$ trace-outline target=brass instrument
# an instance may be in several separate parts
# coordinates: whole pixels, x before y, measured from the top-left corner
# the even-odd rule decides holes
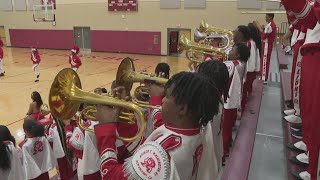
[[[40,106],[40,110],[41,114],[46,115],[50,114],[51,112],[47,104],[43,104]]]
[[[116,86],[124,86],[128,92],[132,89],[132,86],[134,82],[142,82],[151,81],[158,84],[165,84],[168,80],[168,79],[156,77],[151,76],[146,74],[140,73],[135,72],[135,68],[133,62],[134,61],[130,58],[128,57],[124,59],[123,59],[118,68],[116,79]]]
[[[200,24],[199,31],[199,32],[209,34],[213,33],[216,34],[220,34],[222,39],[223,38],[226,42],[225,45],[221,48],[224,49],[225,49],[229,47],[229,46],[233,46],[233,31],[229,30],[221,29],[222,28],[213,27],[208,24],[203,20],[202,20]]]
[[[143,103],[144,103],[150,99],[150,96],[147,91],[148,88],[144,86],[139,86],[135,89],[134,94],[135,99],[136,99],[142,102]]]
[[[139,132],[135,136],[131,137],[122,137],[118,136],[117,138],[124,141],[130,142],[134,141],[142,136],[146,127],[146,123],[143,112],[140,109],[138,105],[123,100],[108,96],[104,96],[92,93],[85,92],[81,90],[81,82],[76,72],[69,68],[67,68],[60,71],[57,75],[52,83],[49,95],[49,106],[51,110],[52,115],[60,120],[69,120],[78,110],[80,106],[80,103],[84,102],[92,104],[97,104],[113,106],[120,107],[129,110],[134,111],[138,116],[140,121],[140,125]],[[81,127],[87,131],[94,131],[87,128]]]
[[[181,54],[184,50],[186,51],[186,55],[189,60],[195,62],[200,63],[204,61],[203,57],[200,57],[199,59],[199,54],[202,55],[206,54],[211,55],[214,57],[225,60],[227,59],[227,56],[224,51],[220,48],[213,48],[212,46],[204,45],[195,42],[191,42],[183,33],[182,35],[180,35],[178,43],[178,52]],[[195,54],[196,54],[196,56],[192,55]]]
[[[139,73],[135,72],[135,69],[132,58],[126,57],[128,58],[123,59],[118,68],[116,79],[116,86],[124,86],[128,93],[132,88],[132,86],[134,82],[147,82],[147,81],[151,82],[151,81],[158,84],[164,84],[169,80],[167,79],[149,75],[147,74]],[[150,106],[149,103],[140,100],[139,101],[137,97],[133,96],[133,102],[139,106],[143,108],[160,108],[158,107]],[[144,87],[145,92],[147,87]]]

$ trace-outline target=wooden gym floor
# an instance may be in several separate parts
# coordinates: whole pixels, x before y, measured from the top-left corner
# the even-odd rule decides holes
[[[30,49],[24,48],[4,48],[4,58],[5,76],[0,78],[0,124],[8,126],[11,132],[16,139],[17,143],[23,140],[24,134],[22,127],[23,121],[31,101],[31,93],[34,91],[38,91],[41,95],[44,103],[48,104],[48,94],[53,80],[57,73],[64,68],[70,67],[68,61],[68,57],[71,51],[65,50],[54,50],[40,49],[41,58],[42,60],[39,67],[40,75],[40,82],[36,83],[34,82],[35,78],[34,72],[32,70],[32,63],[30,59]],[[137,72],[146,69],[148,73],[153,73],[155,66],[160,62],[167,62],[170,66],[171,70],[171,74],[186,70],[188,61],[184,58],[164,56],[137,55],[133,54],[109,53],[101,52],[85,53],[80,53],[82,65],[78,71],[81,81],[83,90],[93,92],[94,89],[98,87],[105,87],[109,92],[112,81],[115,79],[118,66],[123,58],[128,57],[135,59],[134,64]]]

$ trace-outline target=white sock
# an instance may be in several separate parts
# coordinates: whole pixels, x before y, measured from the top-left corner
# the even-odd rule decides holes
[[[39,74],[38,68],[39,64],[34,64],[32,68],[36,76],[36,80],[37,79],[39,78],[37,77],[40,73]]]
[[[0,59],[0,73],[4,73],[4,67],[2,61]]]

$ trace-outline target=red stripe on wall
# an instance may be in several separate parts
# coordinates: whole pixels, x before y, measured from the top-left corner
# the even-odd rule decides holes
[[[161,32],[156,32],[134,31],[103,31],[96,30],[91,32],[91,47],[92,51],[101,51],[118,52],[133,53],[148,54],[152,54],[161,55]],[[154,36],[158,36],[158,43],[154,45]]]
[[[128,53],[149,54],[160,55],[161,53],[161,32],[132,31],[114,31],[92,30],[91,33],[91,51],[98,51],[117,52]],[[16,47],[30,47],[35,45],[39,48],[58,49],[70,49],[73,44],[73,30],[46,30],[24,29],[10,29],[9,32],[10,34],[11,46]],[[156,35],[158,39],[158,43],[154,45],[154,39]]]
[[[11,44],[11,46],[16,47],[30,47],[34,45],[38,47],[38,48],[59,49],[68,49],[72,48],[73,42],[73,30],[45,30],[25,29],[9,29]]]

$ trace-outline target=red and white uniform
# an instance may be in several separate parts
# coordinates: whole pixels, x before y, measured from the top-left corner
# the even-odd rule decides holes
[[[38,70],[39,65],[41,60],[40,55],[37,49],[38,48],[32,47],[31,59],[33,63],[32,70],[34,71],[36,78],[36,82],[39,81],[39,76],[40,74]]]
[[[250,51],[250,56],[247,62],[247,69],[246,76],[243,88],[243,92],[242,97],[241,107],[242,111],[244,111],[248,96],[248,94],[252,92],[252,86],[253,82],[256,78],[257,72],[261,71],[260,70],[260,56],[259,51],[256,46],[255,42],[252,39],[247,42],[247,46],[249,47]]]
[[[80,59],[77,54],[72,54],[69,58],[69,64],[72,66],[70,67],[76,71],[82,64],[81,60]]]
[[[82,64],[82,63],[79,57],[78,58],[78,54],[80,50],[78,46],[75,46],[71,49],[72,55],[69,56],[69,64],[70,64],[72,69],[75,71],[79,70],[78,69]]]
[[[31,59],[33,64],[36,65],[34,64],[39,64],[41,60],[40,53],[39,54],[38,50],[34,51],[31,53]]]
[[[28,137],[21,143],[18,145],[21,147],[22,151],[23,167],[26,173],[26,179],[47,180],[49,180],[49,177],[48,172],[56,166],[56,159],[48,141],[45,136],[41,137]]]
[[[252,84],[255,78],[256,78],[257,72],[261,71],[260,70],[260,54],[255,42],[251,39],[247,44],[250,49],[250,56],[247,62],[247,70],[246,81],[248,84],[247,89],[250,94],[252,90]]]
[[[78,179],[92,180],[101,179],[100,171],[100,160],[97,148],[95,134],[90,132],[79,130],[81,129],[75,126],[72,132],[73,127],[70,125],[65,126],[67,144],[69,148],[73,151],[78,158]],[[116,140],[117,152],[118,152],[117,156],[120,161],[124,162],[124,158],[125,159],[135,152],[138,146],[143,143],[145,139],[143,137],[137,141],[131,142],[123,142],[120,140]],[[132,125],[121,123],[117,124],[117,133],[121,136],[127,137],[131,137],[137,133],[138,129],[137,124]],[[92,121],[88,121],[83,124],[88,128],[92,129],[97,123]]]
[[[90,157],[93,161],[97,158],[97,154],[91,153],[88,155],[88,151],[87,148],[91,148],[95,149],[92,147],[92,143],[89,141],[85,141],[85,135],[88,133],[83,131],[78,127],[76,127],[76,125],[75,121],[72,121],[71,125],[66,125],[65,128],[66,138],[66,142],[68,147],[75,155],[78,159],[78,166],[77,171],[79,180],[91,180],[100,179],[100,175],[99,171],[91,172],[98,167],[99,167],[99,163],[87,164],[84,167],[85,161],[86,163],[89,155],[90,155]],[[92,122],[88,121],[83,125],[86,127],[90,127],[91,123]]]
[[[237,109],[241,108],[241,104],[242,92],[243,84],[246,72],[246,64],[241,62],[238,60],[234,60],[232,61],[226,61],[224,62],[226,65],[228,69],[229,73],[229,98],[228,98],[226,103],[224,103],[223,120],[223,137],[224,155],[230,154],[229,153],[229,142],[231,138],[232,134],[232,128],[234,125],[236,121],[237,113]]]
[[[22,165],[22,154],[21,149],[15,147],[13,143],[11,141],[7,141],[5,142],[4,142],[8,148],[11,155],[10,154],[11,168],[8,170],[3,171],[5,170],[0,169],[0,174],[1,180],[25,180],[25,170]]]
[[[309,153],[309,162],[308,171],[311,175],[311,180],[319,179],[319,166],[317,169],[319,158],[320,140],[319,142],[320,132],[319,110],[320,102],[320,84],[318,83],[320,80],[320,70],[319,72],[320,64],[320,6],[320,2],[317,0],[314,5],[314,12],[316,16],[318,21],[316,25],[312,30],[308,30],[305,41],[304,45],[300,49],[302,57],[301,67],[301,71],[300,94],[301,92],[300,101],[302,122],[303,124],[307,123],[308,131],[303,130],[303,137],[306,131],[309,135],[309,142],[306,142]]]
[[[95,126],[95,131],[99,153],[101,158],[101,172],[103,180],[110,179],[154,179],[159,180],[168,179],[172,180],[187,179],[210,179],[217,176],[216,160],[213,151],[212,131],[206,131],[200,132],[200,128],[190,129],[183,129],[166,124],[159,127],[150,135],[143,145],[141,145],[131,157],[125,160],[123,165],[118,162],[116,154],[116,148],[115,144],[116,140],[116,124],[114,123]]]
[[[53,150],[53,152],[57,161],[59,169],[59,173],[60,177],[61,180],[68,180],[72,178],[73,174],[73,170],[72,166],[68,164],[63,147],[61,142],[60,137],[56,123],[52,124],[47,133],[47,137],[50,144]]]
[[[267,24],[265,28],[263,33],[261,33],[262,45],[261,54],[260,72],[260,76],[263,81],[267,81],[269,72],[270,60],[273,47],[273,43],[276,37],[276,26],[273,20],[271,22]]]
[[[149,110],[148,117],[148,122],[152,122],[153,126],[153,130],[154,130],[163,125],[164,123],[162,119],[161,113],[161,109],[154,109],[150,108]],[[154,96],[149,99],[149,104],[153,106],[161,105],[163,97],[161,96]]]
[[[215,158],[217,161],[218,172],[220,172],[222,167],[223,148],[223,144],[222,129],[222,118],[223,106],[221,105],[219,109],[219,114],[214,117],[212,122],[211,123],[209,122],[207,126],[208,128],[211,126],[212,131],[213,147],[214,145]],[[216,178],[212,178],[210,179],[214,179]]]
[[[317,21],[316,17],[313,10],[312,6],[309,1],[305,0],[299,1],[301,0],[295,0],[294,2],[284,3],[286,9],[290,10],[290,13],[294,15],[299,20],[297,24],[299,25],[301,29],[298,37],[294,47],[293,65],[292,72],[292,96],[294,105],[295,113],[292,117],[297,119],[301,115],[302,122],[302,129],[304,132],[303,137],[303,141],[306,145],[308,150],[310,142],[310,129],[311,127],[308,121],[305,121],[303,116],[301,114],[302,108],[303,105],[301,101],[302,95],[306,96],[300,93],[302,73],[301,65],[302,61],[301,48],[305,40],[306,35],[313,29]],[[308,108],[303,111],[308,111]]]
[[[0,41],[0,74],[3,73],[4,73],[4,69],[2,60],[3,60],[4,55],[2,47],[3,47],[3,43],[1,39]]]

